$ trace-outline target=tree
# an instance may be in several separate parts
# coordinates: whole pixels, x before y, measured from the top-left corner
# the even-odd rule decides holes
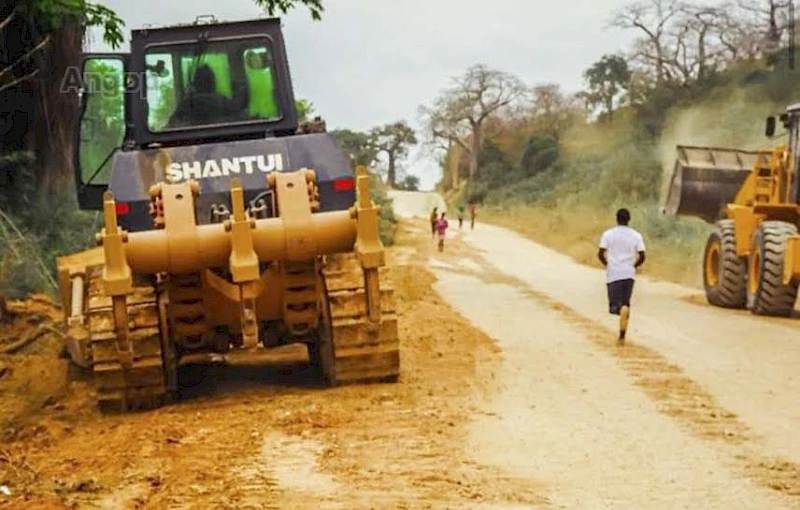
[[[557,162],[559,155],[559,146],[557,140],[551,137],[531,136],[528,140],[520,164],[520,168],[525,178],[529,177],[537,174],[547,169]]]
[[[656,85],[660,87],[669,77],[668,63],[669,59],[669,50],[667,41],[669,24],[672,19],[679,14],[681,5],[677,0],[640,0],[630,4],[615,12],[611,21],[612,26],[625,29],[634,29],[640,31],[644,36],[637,41],[635,56],[644,65],[653,69],[656,77]]]
[[[368,133],[343,129],[338,129],[330,132],[339,146],[349,164],[353,167],[362,165],[369,168],[374,166],[377,159],[378,151]]]
[[[298,99],[295,101],[295,105],[298,115],[298,122],[302,123],[307,121],[312,114],[313,114],[315,109],[313,103],[305,99]]]
[[[748,42],[749,56],[764,57],[768,65],[774,65],[788,55],[787,49],[784,44],[794,47],[794,43],[791,39],[793,24],[797,27],[798,19],[792,19],[793,6],[791,0],[736,0],[740,13],[738,20],[739,29],[736,35],[743,34],[738,39]]]
[[[253,0],[260,7],[264,8],[268,15],[273,16],[278,12],[286,13],[294,8],[298,5],[305,5],[309,10],[313,20],[320,20],[323,11],[322,0]]]
[[[559,85],[555,84],[543,84],[533,88],[533,102],[530,114],[530,119],[526,119],[533,128],[533,132],[547,135],[559,140],[562,135],[576,119],[584,117],[583,109],[578,97],[571,97],[563,93]]]
[[[397,172],[397,162],[401,159],[407,156],[409,147],[417,144],[416,132],[404,121],[397,122],[378,127],[370,131],[371,144],[376,149],[378,153],[385,153],[388,159],[387,184],[392,187],[396,186]]]
[[[114,46],[122,41],[121,31],[122,21],[110,10],[100,5],[82,0],[32,0],[0,3],[0,83],[0,118],[5,117],[7,121],[0,143],[5,158],[19,159],[10,155],[10,151],[25,151],[34,157],[30,163],[20,164],[15,163],[6,171],[17,184],[24,180],[33,181],[36,194],[47,196],[59,193],[70,180],[72,173],[72,148],[79,109],[76,94],[61,94],[61,79],[70,69],[80,65],[81,49],[85,28],[92,26],[103,26],[105,41]]]
[[[758,33],[757,21],[740,15],[732,6],[726,4],[719,9],[717,22],[719,42],[727,52],[727,58],[731,61],[742,59],[754,60],[760,56],[760,50],[761,38]]]
[[[492,137],[483,130],[488,118],[512,109],[528,95],[528,88],[516,77],[507,73],[489,68],[482,64],[471,66],[462,76],[451,79],[454,85],[442,91],[430,107],[421,107],[420,111],[423,115],[429,136],[435,139],[444,140],[457,144],[465,151],[469,158],[469,179],[474,180],[478,171],[478,157],[484,140]]]
[[[414,175],[408,175],[400,182],[400,189],[411,191],[419,191],[419,178]]]
[[[0,148],[5,152],[9,150],[26,150],[37,157],[31,168],[32,177],[40,194],[44,196],[60,193],[64,188],[64,184],[71,181],[74,138],[79,112],[77,95],[62,93],[62,80],[66,73],[80,65],[83,39],[87,28],[102,27],[104,41],[115,50],[122,43],[124,22],[111,10],[100,3],[85,0],[26,0],[0,3],[0,79],[0,119],[6,119],[6,123],[0,123],[2,138]],[[253,0],[257,5],[263,7],[268,14],[285,13],[299,5],[307,6],[314,20],[321,19],[322,0]],[[6,130],[12,132],[14,139],[8,139]]]
[[[588,83],[589,100],[593,105],[602,104],[608,117],[609,122],[613,121],[613,116],[615,109],[615,102],[619,97],[621,93],[627,90],[631,75],[626,59],[617,55],[606,55],[584,72],[584,77]]]

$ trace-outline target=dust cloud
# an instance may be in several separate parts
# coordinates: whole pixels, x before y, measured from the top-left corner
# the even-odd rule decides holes
[[[752,150],[766,149],[776,144],[776,141],[768,139],[764,133],[766,118],[770,115],[778,115],[787,105],[776,103],[760,96],[759,90],[753,86],[726,90],[712,99],[688,107],[674,108],[667,117],[662,135],[658,147],[658,153],[663,173],[661,195],[663,201],[670,184],[675,162],[677,145],[707,146],[733,149]]]

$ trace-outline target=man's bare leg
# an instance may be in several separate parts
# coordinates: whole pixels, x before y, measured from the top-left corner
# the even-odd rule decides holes
[[[621,308],[620,313],[620,330],[619,334],[618,343],[620,345],[624,344],[627,329],[630,315],[630,307],[626,305]]]

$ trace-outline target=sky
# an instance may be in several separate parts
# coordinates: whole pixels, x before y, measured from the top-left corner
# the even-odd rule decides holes
[[[630,0],[322,0],[325,8],[321,21],[313,21],[308,9],[301,7],[282,17],[291,73],[296,97],[310,100],[331,129],[342,128],[362,130],[403,119],[416,128],[420,127],[418,107],[433,101],[439,91],[473,64],[480,63],[515,75],[530,85],[556,83],[569,93],[582,89],[582,72],[605,54],[625,50],[635,34],[606,26],[611,14]],[[199,15],[213,15],[220,21],[236,21],[263,16],[263,12],[250,0],[100,0],[124,19],[126,35],[124,46],[116,51],[128,51],[129,30],[151,25],[155,26],[191,22]],[[416,149],[402,165],[404,171],[419,176],[422,189],[432,189],[442,176],[437,163],[426,153]],[[99,33],[95,32],[86,51],[108,51]]]

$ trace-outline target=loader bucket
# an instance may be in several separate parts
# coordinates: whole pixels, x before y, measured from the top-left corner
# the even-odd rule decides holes
[[[728,203],[732,203],[756,162],[758,152],[732,149],[684,146],[677,146],[677,156],[663,212],[669,215],[694,216],[713,224],[719,218],[720,213]]]

